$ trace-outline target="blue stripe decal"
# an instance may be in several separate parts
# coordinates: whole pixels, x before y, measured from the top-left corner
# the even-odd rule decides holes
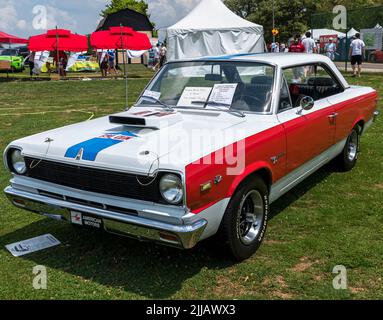
[[[77,144],[69,148],[65,153],[65,157],[70,158],[76,158],[81,149],[83,149],[82,156],[81,160],[95,161],[96,157],[97,157],[98,153],[110,147],[123,142],[137,136],[131,132],[125,131],[124,132],[120,132],[106,133],[100,137],[93,138]]]
[[[85,160],[94,161],[98,153],[105,149],[114,145],[122,142],[121,140],[117,140],[101,138],[95,138],[82,142],[69,148],[66,152],[65,157],[70,158],[75,158],[79,152],[82,147],[83,152],[82,159]]]

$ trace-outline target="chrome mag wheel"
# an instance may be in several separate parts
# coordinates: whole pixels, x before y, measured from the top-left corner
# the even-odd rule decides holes
[[[353,161],[357,156],[359,140],[358,133],[354,130],[353,130],[349,138],[347,153],[347,156],[350,161]]]
[[[240,239],[243,244],[248,245],[252,243],[257,237],[260,231],[262,225],[262,221],[264,217],[264,202],[262,197],[260,193],[256,190],[251,190],[243,197],[239,207],[239,215],[238,232]]]

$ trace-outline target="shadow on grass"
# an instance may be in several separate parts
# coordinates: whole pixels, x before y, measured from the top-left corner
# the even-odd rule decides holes
[[[4,245],[50,232],[61,241],[62,245],[40,252],[24,256],[22,259],[27,259],[37,264],[60,270],[67,273],[108,286],[119,287],[129,293],[155,299],[166,299],[179,291],[185,281],[199,273],[202,268],[213,269],[224,269],[234,264],[225,254],[225,250],[221,246],[217,248],[215,239],[209,239],[200,243],[193,249],[184,251],[154,244],[121,237],[89,229],[75,228],[69,224],[56,222],[49,219],[42,219],[37,222],[0,237],[1,250],[5,250]],[[324,179],[333,172],[329,164],[315,173],[274,203],[271,207],[271,217],[274,217]],[[205,281],[201,280],[200,287],[204,286]],[[209,282],[209,286],[215,285]]]
[[[332,161],[319,169],[314,173],[301,182],[296,186],[273,203],[270,208],[270,219],[276,216],[288,207],[294,202],[303,196],[309,191],[333,173],[337,172],[336,167]]]

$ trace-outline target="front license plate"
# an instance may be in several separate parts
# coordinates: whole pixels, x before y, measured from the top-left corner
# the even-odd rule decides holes
[[[87,226],[98,229],[102,229],[103,225],[103,222],[101,218],[90,215],[86,213],[83,213],[75,211],[71,211],[71,222],[75,224],[86,226]]]

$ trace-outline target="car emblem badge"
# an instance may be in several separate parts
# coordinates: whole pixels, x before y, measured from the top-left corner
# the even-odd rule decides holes
[[[278,160],[285,155],[285,153],[281,153],[275,156],[271,157],[271,161],[274,165],[277,164]]]
[[[75,160],[81,160],[83,155],[83,148],[81,148],[77,154],[75,158]]]

